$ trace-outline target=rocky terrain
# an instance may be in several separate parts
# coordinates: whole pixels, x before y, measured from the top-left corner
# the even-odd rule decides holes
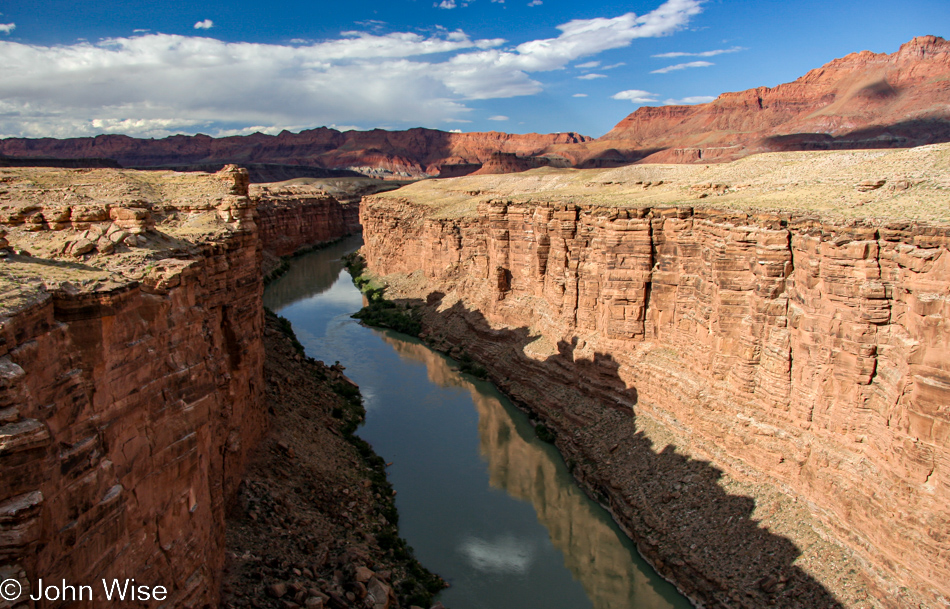
[[[393,490],[386,480],[385,463],[351,432],[363,416],[358,390],[340,369],[305,357],[289,326],[269,314],[265,327],[265,400],[273,425],[251,461],[227,520],[227,559],[222,589],[222,607],[278,607],[395,609],[416,603],[428,607],[431,594],[425,583],[438,590],[442,582],[421,568],[397,537]]]
[[[918,36],[892,54],[863,51],[834,60],[790,83],[723,94],[711,103],[688,106],[642,107],[622,120],[610,132],[595,140],[572,132],[552,134],[450,133],[429,129],[353,131],[341,132],[323,127],[297,133],[283,132],[276,136],[260,134],[219,138],[179,135],[157,140],[111,135],[60,140],[13,138],[0,140],[0,154],[11,158],[110,159],[126,166],[146,167],[169,166],[216,169],[226,162],[251,166],[251,180],[272,182],[297,177],[318,177],[314,172],[344,170],[381,178],[455,177],[472,173],[511,173],[546,166],[613,167],[634,163],[702,163],[730,161],[752,154],[771,151],[900,148],[950,141],[950,42],[935,36]]]
[[[461,346],[487,368],[496,384],[543,419],[583,486],[607,506],[658,570],[706,607],[950,607],[950,509],[947,359],[950,223],[947,207],[950,144],[910,150],[764,154],[721,165],[639,165],[610,170],[534,170],[510,176],[475,176],[421,183],[365,199],[361,211],[368,269],[388,286],[386,296],[419,307],[427,340],[442,350]]]
[[[614,166],[635,161],[651,163],[706,163],[732,160],[751,154],[770,151],[898,148],[950,141],[950,42],[936,36],[922,36],[903,44],[897,52],[888,54],[864,51],[836,59],[790,83],[723,94],[710,103],[688,106],[643,107],[626,117],[608,133],[594,141],[578,145],[575,153],[559,147],[551,148],[583,166]]]
[[[17,579],[28,596],[39,579],[82,585],[115,578],[166,588],[168,606],[368,607],[390,609],[426,601],[442,583],[420,567],[395,531],[396,516],[382,461],[351,433],[362,416],[359,391],[339,370],[303,357],[285,323],[263,316],[261,250],[292,251],[298,241],[334,240],[346,233],[343,207],[333,198],[306,185],[249,193],[248,172],[231,165],[215,175],[100,169],[0,169],[0,580]],[[114,606],[99,594],[90,606]],[[123,605],[150,606],[148,600]]]
[[[140,584],[167,587],[169,604],[179,607],[217,605],[224,554],[226,505],[236,490],[250,452],[268,426],[262,406],[263,376],[260,251],[245,171],[230,167],[217,175],[156,174],[97,169],[0,170],[0,362],[0,577],[20,579],[26,591],[39,579],[93,584],[102,578],[137,579]],[[107,606],[103,598],[91,606]]]

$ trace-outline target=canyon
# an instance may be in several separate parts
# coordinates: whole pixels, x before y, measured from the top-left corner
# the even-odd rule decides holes
[[[254,182],[272,182],[298,177],[322,177],[326,171],[354,172],[380,178],[454,177],[472,173],[483,174],[516,172],[545,166],[612,167],[634,163],[696,163],[725,162],[761,152],[840,149],[903,148],[950,141],[950,42],[933,35],[911,39],[892,54],[864,51],[836,59],[790,83],[722,94],[712,102],[687,106],[645,106],[630,114],[606,134],[596,139],[572,132],[550,134],[458,133],[419,128],[402,131],[339,131],[323,127],[304,131],[215,138],[205,135],[178,135],[156,140],[114,135],[66,139],[7,138],[0,141],[0,164],[40,158],[120,164],[126,167],[169,167],[214,170],[229,162],[249,167]]]
[[[947,359],[950,221],[946,206],[950,145],[931,145],[904,151],[798,152],[762,154],[719,165],[638,165],[614,169],[562,170],[543,168],[519,174],[474,176],[423,182],[364,199],[361,209],[367,268],[393,301],[412,307],[423,321],[423,337],[436,349],[467,353],[487,369],[493,381],[550,427],[576,478],[607,507],[661,574],[705,607],[942,607],[950,605],[950,510]]]
[[[248,172],[230,165],[216,174],[185,174],[94,169],[0,169],[0,524],[0,577],[19,581],[27,595],[39,578],[87,585],[102,578],[135,579],[142,585],[166,587],[170,607],[218,606],[225,556],[225,516],[239,489],[253,455],[271,427],[275,401],[265,399],[262,250],[277,258],[307,244],[340,239],[348,229],[341,204],[306,187],[250,196]],[[311,232],[290,233],[289,226],[315,222]],[[281,371],[282,376],[300,365],[292,360]],[[329,372],[340,383],[344,377],[337,371]],[[92,606],[108,605],[98,597]]]

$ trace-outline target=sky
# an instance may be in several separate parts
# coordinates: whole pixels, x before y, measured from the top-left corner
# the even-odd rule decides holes
[[[703,103],[724,92],[789,82],[831,60],[861,50],[890,53],[915,36],[931,34],[950,38],[950,0],[797,0],[634,0],[630,1],[504,0],[271,0],[146,0],[0,0],[0,137],[72,137],[114,133],[157,138],[179,133],[219,136],[301,130],[323,126],[345,129],[429,127],[448,131],[575,132],[599,138],[638,106]]]

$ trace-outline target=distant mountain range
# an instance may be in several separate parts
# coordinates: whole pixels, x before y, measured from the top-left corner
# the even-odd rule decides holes
[[[262,134],[216,138],[205,135],[178,135],[156,140],[117,135],[64,139],[11,138],[0,140],[0,163],[36,159],[44,164],[77,159],[106,159],[128,167],[212,168],[227,163],[256,165],[255,181],[313,175],[316,169],[347,170],[378,177],[456,176],[471,173],[507,173],[542,166],[606,167],[640,162],[673,163],[718,162],[766,151],[908,147],[950,140],[950,42],[932,35],[912,39],[893,54],[853,53],[812,71],[792,83],[723,94],[710,103],[691,106],[642,107],[625,118],[603,137],[595,139],[575,133],[539,134],[455,133],[419,128],[402,131],[339,131],[323,127],[298,133]]]

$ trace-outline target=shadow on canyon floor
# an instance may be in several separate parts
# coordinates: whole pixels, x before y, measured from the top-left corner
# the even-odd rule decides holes
[[[736,483],[711,463],[681,454],[668,431],[645,416],[639,422],[633,411],[639,396],[618,374],[619,365],[610,354],[598,353],[574,360],[579,344],[560,342],[552,355],[527,357],[525,348],[538,339],[525,328],[494,330],[479,311],[469,311],[459,303],[438,312],[443,295],[435,291],[423,302],[417,300],[401,301],[419,307],[427,321],[429,345],[445,350],[456,348],[471,355],[488,369],[492,381],[516,402],[534,411],[557,435],[556,444],[586,492],[611,509],[616,519],[661,574],[677,583],[681,590],[707,607],[807,607],[811,609],[836,609],[845,607],[826,587],[796,563],[803,553],[793,542],[762,524],[761,520],[794,519],[800,523],[808,519],[805,507],[776,491],[764,500],[741,494],[746,487]],[[819,555],[822,561],[838,561],[838,555]]]

